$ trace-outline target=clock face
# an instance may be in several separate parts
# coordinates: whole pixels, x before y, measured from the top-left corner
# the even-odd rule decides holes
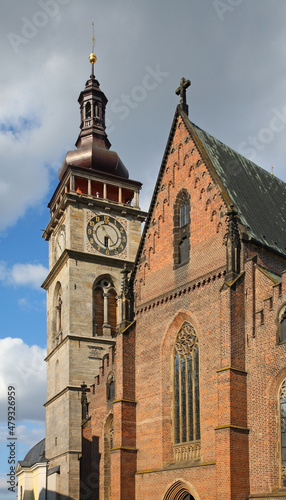
[[[65,248],[66,241],[65,240],[65,226],[66,225],[62,224],[58,233],[56,237],[55,244],[55,256],[57,261]]]
[[[93,217],[87,224],[87,236],[90,243],[97,251],[105,255],[111,255],[111,256],[120,254],[125,248],[127,243],[127,237],[125,229],[117,219],[108,215],[99,214]]]

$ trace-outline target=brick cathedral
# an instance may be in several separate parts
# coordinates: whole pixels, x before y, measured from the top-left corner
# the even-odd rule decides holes
[[[19,484],[26,470],[42,463],[48,464],[47,482],[48,500],[233,500],[286,498],[286,184],[208,134],[190,120],[186,98],[189,81],[182,78],[177,92],[179,99],[148,213],[141,212],[139,202],[140,182],[130,179],[128,171],[116,153],[112,151],[105,130],[105,109],[107,100],[94,75],[95,55],[91,54],[92,73],[80,95],[81,127],[75,150],[68,153],[59,173],[59,184],[49,205],[51,218],[44,235],[49,242],[50,272],[44,284],[48,294],[48,383],[45,452],[40,461],[34,449],[34,465],[28,459],[18,463]],[[140,225],[145,220],[142,236]]]

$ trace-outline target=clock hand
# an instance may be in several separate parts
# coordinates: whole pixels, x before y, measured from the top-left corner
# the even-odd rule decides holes
[[[101,226],[107,235],[108,237],[111,241],[112,245],[115,245],[114,241],[111,237],[109,233],[107,232],[105,227],[104,226],[103,224],[102,226]]]

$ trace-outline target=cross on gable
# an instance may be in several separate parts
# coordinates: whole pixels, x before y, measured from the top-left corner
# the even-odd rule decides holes
[[[186,90],[191,84],[190,80],[186,80],[183,76],[180,80],[180,86],[175,90],[176,95],[180,95],[180,105],[185,113],[188,114],[188,106],[186,102]]]

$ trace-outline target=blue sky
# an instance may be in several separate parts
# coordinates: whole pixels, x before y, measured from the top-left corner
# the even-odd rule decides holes
[[[175,0],[108,0],[12,0],[1,4],[0,35],[1,42],[0,63],[0,301],[1,323],[0,354],[0,495],[3,500],[14,499],[15,495],[7,492],[7,457],[5,444],[7,436],[7,385],[14,384],[17,390],[17,433],[19,438],[18,459],[22,459],[29,448],[44,437],[45,367],[44,361],[46,341],[45,292],[40,286],[48,271],[48,244],[40,237],[49,220],[48,202],[57,184],[57,172],[68,150],[73,149],[79,132],[79,111],[77,98],[91,72],[88,57],[91,47],[91,19],[95,22],[96,54],[98,58],[95,73],[109,101],[107,108],[107,131],[113,150],[117,151],[133,179],[143,182],[141,208],[147,210],[178,100],[175,91],[182,76],[191,79],[192,84],[187,93],[190,119],[228,145],[244,154],[269,171],[274,164],[274,175],[286,181],[286,68],[285,59],[286,37],[286,6],[284,0]]]

